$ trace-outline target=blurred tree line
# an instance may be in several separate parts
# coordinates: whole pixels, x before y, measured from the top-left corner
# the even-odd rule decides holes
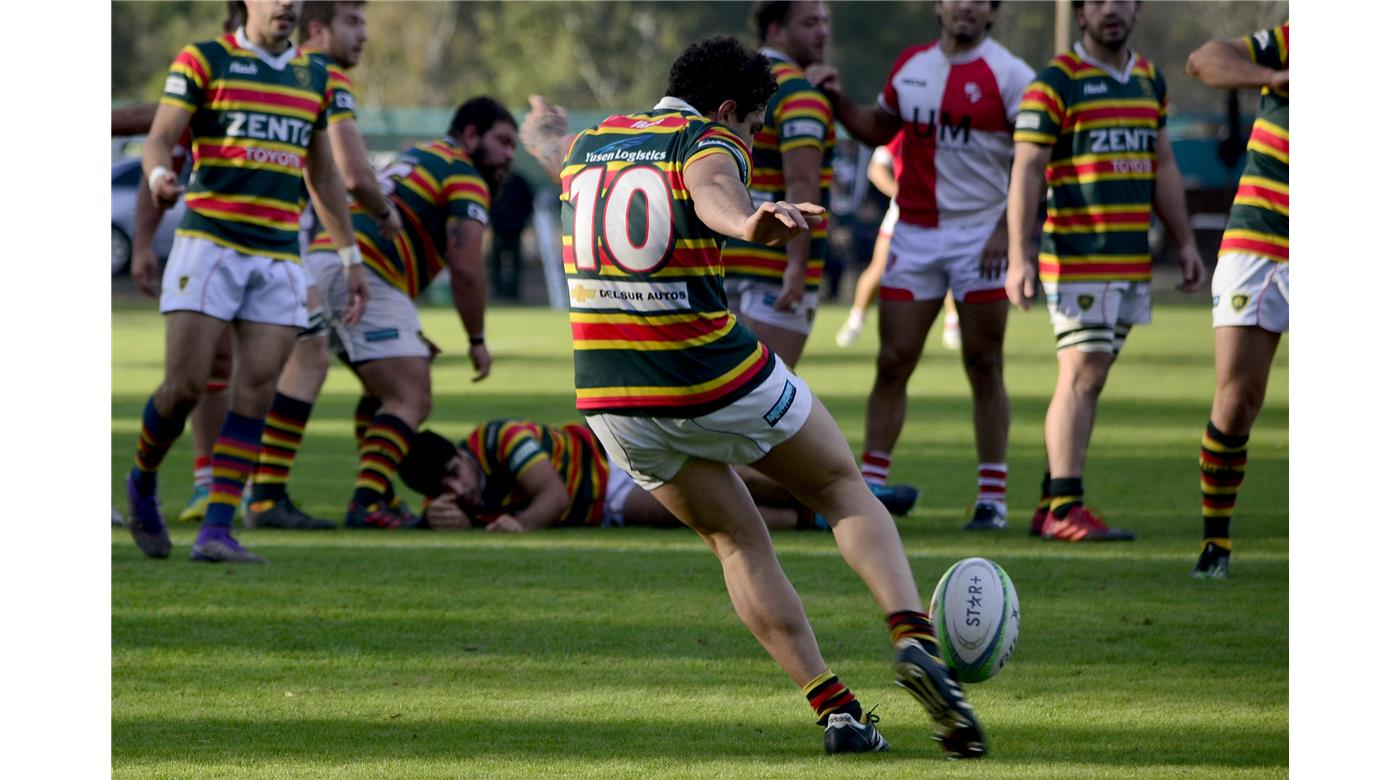
[[[749,2],[584,2],[479,0],[475,2],[371,2],[368,9],[370,41],[355,75],[363,106],[388,108],[453,106],[472,94],[491,93],[522,112],[531,92],[577,110],[628,110],[651,105],[664,91],[670,63],[688,42],[715,34],[732,34],[754,45]],[[1131,43],[1164,70],[1175,111],[1220,111],[1224,98],[1183,73],[1188,53],[1209,38],[1240,36],[1285,20],[1289,4],[1273,0],[1264,2],[1146,2]],[[213,2],[114,2],[112,8],[112,97],[120,102],[156,99],[169,61],[184,43],[214,37],[219,31],[225,4]],[[852,96],[872,101],[899,51],[937,36],[931,2],[896,1],[828,2],[834,27],[829,52]],[[1054,7],[1052,2],[1005,2],[1000,9],[993,35],[1038,70],[1053,54]]]

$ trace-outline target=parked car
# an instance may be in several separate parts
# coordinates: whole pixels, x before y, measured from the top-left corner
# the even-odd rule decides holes
[[[140,158],[125,158],[112,164],[112,261],[111,274],[115,276],[127,272],[130,266],[136,211],[136,199],[142,174]],[[186,209],[182,200],[164,214],[156,233],[153,244],[157,256],[162,261],[168,256],[173,242],[175,230]]]

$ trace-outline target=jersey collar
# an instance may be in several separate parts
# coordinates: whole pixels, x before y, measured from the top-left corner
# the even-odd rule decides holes
[[[664,96],[656,105],[653,110],[659,110],[678,111],[684,113],[693,113],[698,115],[701,113],[689,103],[681,99],[670,96]]]
[[[785,54],[771,47],[764,46],[760,49],[759,53],[771,60],[775,60],[783,62],[790,65],[795,65],[792,59]]]
[[[1133,69],[1136,63],[1136,53],[1130,49],[1126,63],[1122,71],[1117,71],[1107,64],[1099,62],[1088,55],[1080,40],[1073,44],[1073,51],[1084,61],[1102,70],[1120,83],[1126,84],[1129,80]]]
[[[254,44],[247,38],[243,27],[239,27],[235,34],[236,41],[239,47],[251,51],[261,60],[270,67],[279,71],[283,70],[290,61],[297,55],[298,49],[295,45],[290,46],[280,55],[274,56],[262,48]]]

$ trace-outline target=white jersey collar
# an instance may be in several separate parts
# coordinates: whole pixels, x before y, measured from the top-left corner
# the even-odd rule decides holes
[[[1120,83],[1128,83],[1131,73],[1136,63],[1136,53],[1129,48],[1126,63],[1123,70],[1119,71],[1091,57],[1084,48],[1081,41],[1076,41],[1073,45],[1074,52],[1083,60],[1106,72]]]
[[[764,56],[770,59],[775,59],[791,65],[795,66],[795,62],[785,54],[771,47],[764,46],[760,48],[759,53]]]
[[[685,113],[693,113],[698,115],[701,113],[690,104],[684,100],[670,96],[664,96],[656,105],[653,110],[668,110],[679,111]]]
[[[261,47],[254,44],[247,38],[243,27],[239,27],[235,34],[236,42],[240,47],[254,52],[262,61],[275,70],[283,70],[290,61],[297,53],[297,46],[291,45],[280,55],[274,56]]]

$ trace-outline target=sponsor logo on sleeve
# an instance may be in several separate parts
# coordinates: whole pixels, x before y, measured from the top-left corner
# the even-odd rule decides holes
[[[167,77],[164,87],[164,92],[175,95],[179,95],[183,96],[187,93],[186,82],[182,76],[172,74]]]
[[[468,218],[489,226],[490,222],[489,212],[479,204],[475,203],[471,203],[468,207]]]
[[[1016,129],[1039,129],[1040,125],[1040,118],[1038,114],[1030,112],[1021,112],[1017,117],[1015,125]]]
[[[531,441],[523,444],[515,448],[511,455],[508,463],[508,467],[511,472],[517,472],[523,465],[527,461],[541,451],[540,446],[535,442]]]
[[[356,107],[354,97],[348,92],[341,91],[335,94],[335,103],[338,108],[354,111]]]
[[[825,136],[826,128],[824,124],[816,120],[806,119],[787,121],[782,125],[782,138],[802,137],[807,136],[821,138]]]
[[[1255,33],[1253,36],[1258,47],[1262,49],[1268,47],[1270,43],[1270,32],[1266,30],[1262,30]]]

